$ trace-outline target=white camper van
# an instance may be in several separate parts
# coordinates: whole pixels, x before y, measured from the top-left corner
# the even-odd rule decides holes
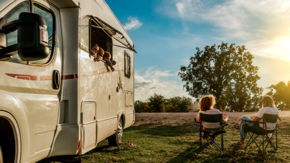
[[[132,40],[108,6],[104,0],[0,0],[0,139],[0,162],[35,162],[48,157],[70,155],[81,155],[95,148],[99,142],[107,138],[110,145],[118,146],[122,141],[123,129],[132,125],[135,121],[134,100],[134,51],[134,45]],[[114,70],[109,66],[108,62],[95,62],[90,49],[96,44],[111,54],[111,60]]]

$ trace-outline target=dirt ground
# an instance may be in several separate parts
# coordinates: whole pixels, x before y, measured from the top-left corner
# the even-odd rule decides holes
[[[155,124],[166,125],[177,126],[190,123],[194,123],[195,114],[197,113],[193,112],[190,112],[188,113],[136,113],[135,116],[136,116],[134,125],[137,126],[144,124]],[[256,113],[257,112],[222,112],[224,113],[228,113],[229,118],[229,122],[236,123],[240,120],[243,115],[246,115],[252,118]],[[287,122],[289,121],[290,111],[283,111],[279,112],[279,114],[280,118],[281,116],[282,121]]]

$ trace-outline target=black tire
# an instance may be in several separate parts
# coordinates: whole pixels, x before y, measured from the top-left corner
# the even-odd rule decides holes
[[[112,146],[118,146],[122,144],[123,136],[123,126],[122,119],[120,119],[117,126],[117,131],[114,133],[116,134],[114,134],[108,138],[109,145]]]
[[[0,163],[4,163],[2,149],[0,145]]]

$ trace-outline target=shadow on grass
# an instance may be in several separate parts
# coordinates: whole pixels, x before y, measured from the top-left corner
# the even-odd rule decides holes
[[[184,136],[190,134],[198,133],[199,131],[199,126],[197,125],[187,124],[180,126],[161,125],[151,124],[145,124],[147,125],[134,126],[130,127],[130,129],[126,131],[136,131],[141,134],[156,136],[173,137],[180,136]]]

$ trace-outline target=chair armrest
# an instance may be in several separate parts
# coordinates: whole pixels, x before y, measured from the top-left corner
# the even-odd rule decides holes
[[[241,120],[243,121],[255,123],[265,123],[263,122],[255,121],[245,120]]]
[[[221,125],[226,126],[228,126],[228,123],[226,122],[221,122]]]

